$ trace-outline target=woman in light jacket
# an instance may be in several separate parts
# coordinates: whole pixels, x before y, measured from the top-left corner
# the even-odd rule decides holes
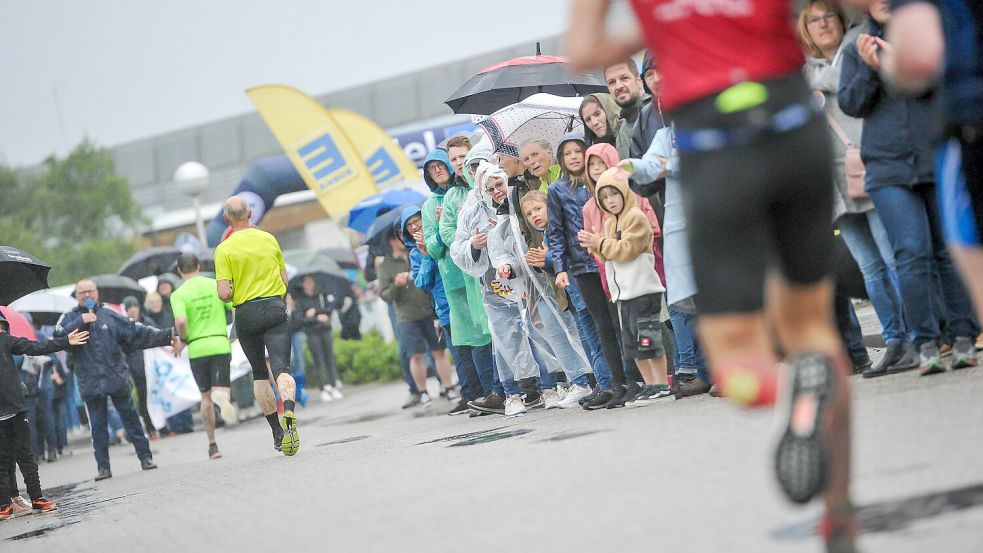
[[[832,126],[835,166],[834,221],[863,275],[866,289],[883,328],[882,335],[888,348],[881,362],[875,367],[865,370],[864,377],[880,376],[892,371],[916,368],[919,356],[907,339],[900,295],[892,277],[895,262],[893,252],[885,230],[870,198],[853,198],[849,193],[844,161],[847,147],[836,131],[840,129],[852,145],[859,148],[863,121],[845,114],[840,109],[837,98],[844,46],[854,41],[867,26],[863,24],[846,33],[846,19],[841,11],[824,0],[812,0],[805,5],[798,18],[798,36],[806,55],[805,75],[827,115],[840,127],[835,130]]]

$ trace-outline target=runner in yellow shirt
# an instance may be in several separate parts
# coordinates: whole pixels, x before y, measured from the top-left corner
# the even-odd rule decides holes
[[[273,431],[275,447],[288,456],[296,455],[300,443],[295,412],[295,383],[289,368],[291,342],[285,299],[287,276],[281,250],[277,241],[272,235],[249,225],[251,210],[247,202],[239,196],[232,196],[225,201],[223,208],[224,217],[233,233],[214,250],[218,294],[222,301],[231,302],[235,309],[235,326],[239,341],[252,368],[256,398]],[[270,372],[283,400],[284,410],[282,425],[277,416],[275,397],[269,384]],[[269,370],[266,363],[266,352],[269,356]]]

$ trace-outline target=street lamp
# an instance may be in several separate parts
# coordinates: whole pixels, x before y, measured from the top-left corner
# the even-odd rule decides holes
[[[175,171],[173,179],[179,190],[191,196],[194,210],[195,223],[199,239],[204,247],[207,243],[204,226],[201,216],[199,196],[209,187],[209,170],[201,163],[194,161],[182,163]]]

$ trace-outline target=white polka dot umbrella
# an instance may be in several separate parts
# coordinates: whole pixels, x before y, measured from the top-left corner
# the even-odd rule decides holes
[[[533,139],[544,139],[555,145],[563,134],[573,131],[583,132],[583,125],[579,117],[579,107],[583,98],[562,97],[544,93],[533,95],[520,102],[501,109],[489,116],[480,119],[477,123],[485,132],[491,141],[495,151],[519,158],[519,149],[523,142]]]

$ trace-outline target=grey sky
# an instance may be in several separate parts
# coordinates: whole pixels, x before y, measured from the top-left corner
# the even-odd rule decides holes
[[[145,0],[45,1],[0,0],[0,154],[0,162],[22,166],[35,164],[51,153],[65,154],[86,135],[105,147],[252,110],[244,89],[273,81],[318,94],[520,43],[537,39],[564,31],[568,17],[568,0],[501,0],[493,5],[455,0],[302,0],[275,2],[252,0],[174,0],[153,3]],[[480,20],[480,36],[470,29]]]

